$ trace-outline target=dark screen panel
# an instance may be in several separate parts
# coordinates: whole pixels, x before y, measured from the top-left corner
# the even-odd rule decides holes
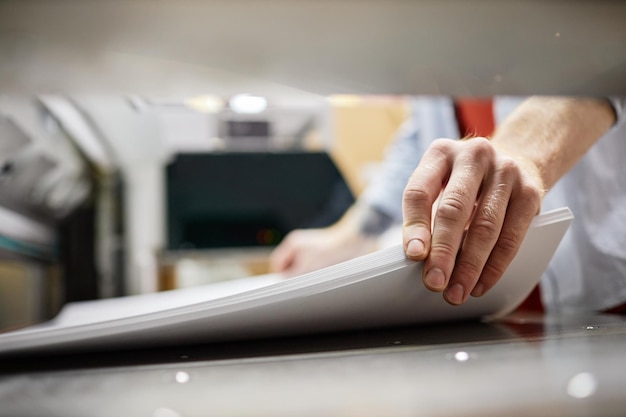
[[[290,231],[296,228],[319,227],[334,223],[353,202],[354,198],[335,165],[326,153],[307,153],[303,152],[283,153],[250,153],[234,152],[214,154],[181,154],[167,167],[168,248],[173,249],[232,247],[275,245]]]

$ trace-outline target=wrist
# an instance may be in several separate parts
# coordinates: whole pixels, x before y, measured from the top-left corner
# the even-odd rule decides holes
[[[589,149],[615,122],[615,109],[608,100],[600,99],[586,99],[543,97],[531,97],[519,106],[497,129],[492,140],[495,147],[518,162],[524,170],[540,187],[543,195],[567,172],[578,162]]]
[[[345,245],[370,246],[375,245],[378,239],[383,233],[389,229],[393,222],[393,218],[381,210],[362,202],[356,202],[342,218],[342,219],[330,228],[335,237],[335,241],[340,242]]]
[[[389,229],[393,223],[393,218],[388,214],[382,210],[376,207],[364,204],[358,220],[358,228],[361,235],[366,237],[377,238]]]

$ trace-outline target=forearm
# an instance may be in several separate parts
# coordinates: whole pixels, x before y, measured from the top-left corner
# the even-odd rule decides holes
[[[357,201],[332,228],[334,228],[336,232],[354,236],[356,238],[376,238],[383,234],[393,223],[393,217],[363,201]]]
[[[513,157],[535,177],[544,192],[548,190],[560,179],[615,122],[615,113],[609,101],[602,99],[585,99],[542,97],[532,97],[520,105],[501,125],[495,133],[492,142],[497,149]]]

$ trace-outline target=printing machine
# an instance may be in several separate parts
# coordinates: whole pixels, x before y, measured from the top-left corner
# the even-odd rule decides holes
[[[155,107],[207,92],[222,97],[248,91],[263,96],[296,99],[333,94],[439,94],[466,96],[550,94],[571,95],[626,95],[626,3],[615,1],[366,0],[176,1],[1,1],[0,9],[0,311],[16,319],[0,326],[20,327],[50,317],[67,301],[154,290],[152,248],[165,237],[151,216],[144,216],[163,195],[155,185],[165,180],[160,168],[169,156],[155,127]],[[598,315],[563,317],[516,315],[496,323],[462,323],[251,342],[65,356],[0,359],[0,416],[59,415],[191,416],[212,414],[270,416],[377,415],[624,415],[626,321],[622,316]],[[14,303],[18,293],[25,302]]]
[[[94,235],[86,209],[80,206],[92,193],[94,187],[90,169],[51,115],[41,104],[35,101],[1,97],[0,102],[0,135],[2,139],[0,212],[2,216],[1,229],[1,252],[2,312],[0,320],[4,328],[24,326],[48,319],[58,311],[63,300],[94,296],[89,286],[96,283],[87,279],[75,283],[61,277],[74,275],[73,269],[89,277],[91,272],[83,268],[93,256],[90,251]],[[80,248],[69,240],[78,237],[83,239]]]

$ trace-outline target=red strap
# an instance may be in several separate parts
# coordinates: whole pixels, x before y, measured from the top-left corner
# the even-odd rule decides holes
[[[535,287],[529,295],[518,307],[516,311],[543,313],[544,311],[543,305],[541,299],[541,295],[540,286],[536,285]]]
[[[455,101],[455,109],[461,137],[474,137],[479,136],[486,137],[491,136],[495,128],[493,113],[493,105],[491,99],[470,98],[460,98]]]

